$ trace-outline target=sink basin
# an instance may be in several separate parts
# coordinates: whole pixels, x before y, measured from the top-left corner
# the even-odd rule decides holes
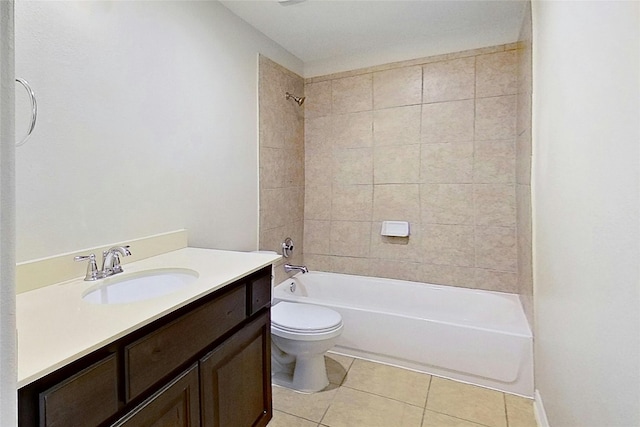
[[[157,269],[113,276],[102,280],[83,294],[83,300],[95,304],[120,304],[141,301],[166,295],[175,292],[196,281],[199,275],[196,271],[188,269],[177,269]]]

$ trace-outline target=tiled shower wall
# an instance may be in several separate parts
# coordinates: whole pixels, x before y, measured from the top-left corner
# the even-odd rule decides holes
[[[531,187],[531,159],[532,147],[531,116],[532,76],[532,25],[530,3],[522,25],[517,53],[518,63],[517,121],[516,128],[517,133],[516,146],[516,200],[517,222],[518,272],[519,294],[530,325],[533,325],[533,295],[532,262]]]
[[[305,82],[305,182],[304,227],[305,263],[312,269],[512,292],[518,292],[518,265],[516,223],[516,125],[518,45],[512,44],[428,58],[310,79]],[[410,221],[411,233],[409,238],[379,236],[382,220]]]
[[[286,237],[291,237],[295,244],[293,256],[286,261],[295,264],[302,264],[303,244],[304,165],[304,110],[293,101],[284,99],[286,91],[303,97],[304,81],[301,77],[277,64],[265,57],[259,56],[259,160],[260,204],[259,249],[270,250],[282,253],[281,245]],[[286,278],[281,262],[275,268],[275,280],[277,284]]]

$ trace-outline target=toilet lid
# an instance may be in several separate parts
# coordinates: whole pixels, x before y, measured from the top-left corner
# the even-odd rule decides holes
[[[272,325],[282,330],[292,332],[298,332],[317,333],[330,331],[340,327],[342,323],[342,316],[337,312],[328,308],[309,304],[297,303],[292,303],[283,301],[273,306],[271,310],[271,321]]]

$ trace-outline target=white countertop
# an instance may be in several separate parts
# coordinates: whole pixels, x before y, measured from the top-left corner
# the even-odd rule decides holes
[[[162,268],[185,268],[197,271],[200,275],[195,282],[171,294],[143,301],[125,304],[99,305],[86,302],[82,298],[83,293],[99,282],[87,282],[81,278],[52,285],[17,295],[18,363],[18,387],[22,387],[87,354],[175,310],[240,278],[271,264],[280,259],[280,255],[272,254],[236,252],[205,249],[187,248],[124,265],[124,272],[117,277],[140,271]]]

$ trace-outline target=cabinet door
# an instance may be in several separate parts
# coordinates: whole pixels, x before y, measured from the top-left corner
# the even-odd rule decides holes
[[[265,426],[272,417],[271,394],[270,339],[270,312],[266,311],[247,326],[200,360],[202,427],[238,427]]]
[[[199,407],[198,372],[198,366],[195,364],[141,404],[130,413],[112,426],[115,427],[200,427]]]

